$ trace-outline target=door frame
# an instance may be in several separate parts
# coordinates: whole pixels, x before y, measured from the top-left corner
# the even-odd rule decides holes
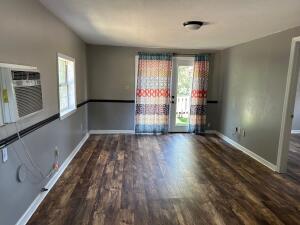
[[[171,94],[170,99],[170,103],[169,122],[169,131],[170,133],[175,132],[180,132],[185,133],[183,132],[188,132],[188,126],[177,126],[175,125],[176,121],[176,114],[177,94],[177,87],[178,75],[177,70],[178,60],[191,60],[194,65],[194,57],[192,56],[174,56],[172,59],[172,72],[170,86],[170,90]],[[174,96],[174,103],[172,103],[172,96]],[[187,65],[189,64],[188,62]]]
[[[283,173],[287,171],[287,166],[289,146],[294,110],[295,100],[297,89],[297,83],[300,71],[300,37],[296,37],[292,39],[292,40],[287,78],[283,108],[280,133],[279,140],[277,160],[277,172]]]

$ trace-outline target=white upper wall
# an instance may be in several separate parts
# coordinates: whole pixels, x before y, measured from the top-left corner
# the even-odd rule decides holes
[[[200,49],[221,49],[259,38],[300,25],[300,0],[222,0],[110,0],[40,0],[41,2],[68,25],[84,40],[90,44],[145,47]],[[203,27],[199,30],[193,32],[185,30],[182,23],[188,20],[201,20],[209,23],[209,25]]]

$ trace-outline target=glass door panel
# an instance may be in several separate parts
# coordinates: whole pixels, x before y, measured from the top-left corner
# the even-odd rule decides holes
[[[192,85],[193,71],[194,57],[175,57],[173,62],[172,85],[172,92],[171,90],[172,96],[171,102],[170,121],[170,132],[187,132],[189,124],[190,104],[191,91]]]

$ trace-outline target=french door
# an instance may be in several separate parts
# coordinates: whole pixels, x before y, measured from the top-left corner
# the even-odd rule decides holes
[[[189,128],[190,106],[191,93],[193,76],[194,62],[194,57],[174,57],[173,60],[172,83],[171,84],[171,98],[169,124],[169,132],[188,132]]]

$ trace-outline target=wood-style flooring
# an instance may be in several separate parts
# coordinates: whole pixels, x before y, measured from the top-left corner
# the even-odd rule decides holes
[[[291,136],[290,143],[290,147],[288,157],[288,162],[287,173],[295,179],[299,181],[300,181],[300,134],[292,134]]]
[[[288,224],[295,225],[300,224],[300,181],[297,173],[296,164],[300,162],[298,152],[292,164],[289,168],[289,173],[284,175],[273,172],[223,141],[215,135],[170,134],[157,136],[143,135],[92,135],[79,152],[30,220],[28,225],[46,225],[50,224],[61,225],[118,225],[134,224],[139,225],[202,225],[219,224],[236,225],[247,224],[251,225],[260,224]]]

